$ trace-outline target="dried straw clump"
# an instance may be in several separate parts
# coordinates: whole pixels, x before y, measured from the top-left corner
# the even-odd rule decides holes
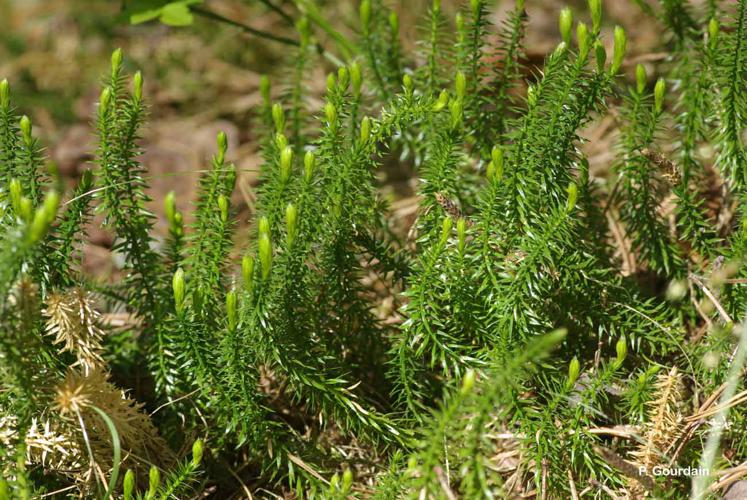
[[[668,373],[658,375],[655,387],[656,396],[649,404],[648,421],[644,428],[643,438],[638,447],[632,454],[636,466],[644,468],[649,475],[654,466],[668,464],[668,455],[683,430],[683,417],[681,412],[682,392],[682,377],[675,366]],[[643,493],[643,486],[637,480],[632,489],[640,497]]]
[[[102,347],[101,343],[104,333],[98,325],[100,318],[99,314],[92,306],[91,294],[79,288],[74,288],[65,292],[52,294],[48,297],[43,314],[47,318],[46,327],[47,334],[55,336],[54,344],[64,344],[62,351],[72,352],[77,358],[76,365],[80,365],[86,374],[103,366],[103,360],[101,356]]]

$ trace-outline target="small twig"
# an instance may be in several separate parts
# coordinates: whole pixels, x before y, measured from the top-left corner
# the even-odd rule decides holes
[[[697,284],[702,290],[709,299],[713,303],[720,315],[723,321],[728,324],[734,322],[728,313],[724,308],[720,302],[711,291],[703,282],[699,277],[693,274],[689,274],[689,278]]]
[[[568,469],[567,472],[568,480],[572,498],[572,500],[579,500],[579,497],[574,479],[572,473],[570,469]]]
[[[191,9],[192,12],[206,18],[224,23],[233,26],[253,35],[288,45],[295,46],[301,46],[298,41],[265,31],[257,29],[237,21],[228,18],[207,9],[192,6]]]
[[[715,492],[726,487],[743,478],[747,472],[747,462],[744,463],[732,468],[717,472],[717,474],[724,476],[709,486],[709,492]]]
[[[685,418],[686,421],[696,421],[707,418],[720,411],[723,409],[732,407],[747,401],[747,390],[739,393],[734,396],[728,401],[715,406],[707,410],[690,416]]]
[[[448,500],[457,500],[456,496],[451,489],[443,469],[437,466],[438,467],[434,467],[434,471],[438,479],[439,484],[444,494]]]
[[[228,464],[223,464],[229,472],[237,481],[247,496],[248,500],[253,500],[253,496],[250,489],[248,487],[242,480],[239,476]]]
[[[720,283],[727,284],[747,284],[747,278],[724,278],[726,279],[722,279],[716,280]],[[694,274],[692,275],[704,281],[708,281],[708,277],[707,279],[706,277],[699,275]]]
[[[589,434],[598,435],[607,435],[627,439],[635,438],[639,434],[639,430],[636,426],[622,425],[612,427],[605,427],[591,428],[586,430]]]
[[[694,307],[698,313],[705,321],[708,329],[712,328],[712,322],[709,316],[703,311],[695,297],[695,295],[692,284],[693,280],[688,280],[688,286],[690,299]],[[699,338],[695,339],[699,341]]]
[[[297,465],[312,475],[317,479],[328,485],[331,484],[327,480],[300,458],[293,454],[289,453],[287,455],[290,460]]]
[[[55,496],[63,492],[76,488],[80,487],[79,486],[78,484],[74,484],[70,486],[69,486],[50,492],[41,495],[37,498],[44,498],[48,497]]]
[[[285,20],[290,26],[294,26],[294,22],[293,18],[279,7],[268,0],[260,0],[261,4],[262,3]]]
[[[540,496],[541,500],[547,500],[547,490],[548,468],[548,464],[546,459],[543,459],[541,466],[542,470],[541,485],[541,494]]]
[[[151,417],[157,413],[159,411],[164,408],[176,403],[189,397],[198,392],[201,389],[197,389],[193,391],[174,400],[171,400],[161,405],[153,411],[150,415]]]

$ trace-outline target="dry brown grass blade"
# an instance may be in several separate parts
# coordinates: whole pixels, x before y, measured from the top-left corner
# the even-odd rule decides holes
[[[327,480],[305,462],[299,457],[293,454],[288,453],[288,457],[292,462],[300,467],[307,472],[312,475],[317,479],[328,485],[331,484]]]
[[[733,468],[718,471],[716,474],[720,476],[714,483],[710,485],[708,490],[711,494],[727,488],[732,484],[747,476],[747,462],[745,462]]]
[[[703,292],[713,304],[716,308],[723,322],[728,324],[733,322],[733,320],[715,295],[698,276],[690,273],[689,279],[699,286]]]
[[[576,486],[572,473],[569,468],[567,471],[567,473],[572,500],[578,500],[579,498],[578,492]]]

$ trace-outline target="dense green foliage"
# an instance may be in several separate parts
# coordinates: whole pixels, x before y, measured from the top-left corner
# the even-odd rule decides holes
[[[235,248],[237,222],[231,202],[236,176],[225,134],[218,134],[216,154],[202,176],[192,212],[170,193],[164,201],[169,236],[157,238],[139,136],[147,114],[141,74],[124,75],[121,51],[114,52],[95,115],[95,166],[67,196],[47,167],[28,118],[16,115],[7,81],[0,82],[0,383],[0,498],[29,498],[47,493],[125,498],[183,498],[201,490],[223,499],[247,491],[328,498],[482,498],[532,494],[545,498],[718,494],[743,476],[747,452],[743,381],[747,341],[739,322],[747,305],[747,215],[741,205],[747,186],[747,159],[743,137],[747,108],[747,0],[698,12],[684,1],[638,2],[667,29],[670,54],[654,84],[639,64],[632,86],[621,77],[627,42],[623,29],[603,30],[601,0],[590,0],[586,25],[565,8],[558,18],[562,43],[526,78],[522,50],[527,15],[518,0],[502,26],[491,26],[485,1],[471,0],[455,20],[447,19],[436,0],[424,16],[423,44],[409,57],[399,43],[397,16],[376,0],[361,1],[358,53],[328,77],[323,109],[306,110],[303,83],[316,59],[314,33],[321,20],[313,9],[297,23],[300,42],[287,93],[276,103],[268,80],[263,80],[258,126],[263,128],[261,179],[249,248]],[[117,283],[100,283],[81,273],[79,255],[94,210],[115,235],[124,277]],[[415,167],[420,210],[410,233],[395,224],[381,187],[386,171]],[[597,179],[584,152],[582,130],[604,115],[616,117],[619,135],[611,180]],[[655,467],[701,466],[715,474],[695,479],[654,475]],[[101,314],[125,309],[131,316],[124,326],[111,325]],[[193,2],[175,2],[184,14]],[[611,37],[611,55],[602,42]]]

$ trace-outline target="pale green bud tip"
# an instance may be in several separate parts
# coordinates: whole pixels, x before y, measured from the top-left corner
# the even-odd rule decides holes
[[[614,47],[612,64],[610,70],[613,75],[617,73],[622,65],[623,59],[625,55],[627,42],[627,36],[624,29],[617,25],[614,30]]]
[[[432,3],[432,9],[437,12],[441,10],[441,0],[433,0]]]
[[[342,479],[342,490],[345,492],[349,491],[352,486],[353,480],[353,474],[351,470],[350,469],[346,469],[343,474]]]
[[[175,306],[177,311],[181,311],[183,307],[185,295],[185,280],[183,268],[179,268],[174,274],[172,280],[172,286],[174,298]]]
[[[644,91],[647,81],[647,75],[645,67],[639,63],[636,67],[636,89],[638,94],[640,94]]]
[[[447,105],[449,101],[449,95],[447,90],[442,90],[437,101],[435,102],[433,107],[433,111],[439,111],[443,109]]]
[[[360,132],[360,140],[365,143],[370,138],[371,128],[371,122],[369,117],[364,117],[361,123]]]
[[[360,4],[359,10],[360,22],[362,27],[364,31],[368,31],[369,26],[371,18],[371,4],[370,0],[362,0]]]
[[[280,173],[281,181],[285,182],[289,179],[291,171],[293,158],[294,153],[292,147],[287,146],[281,151],[280,160]]]
[[[6,107],[9,105],[10,97],[9,83],[7,79],[3,79],[0,83],[0,104],[2,107]]]
[[[580,373],[580,363],[577,357],[574,357],[571,361],[569,365],[568,372],[568,384],[573,385],[576,381]]]
[[[254,257],[247,255],[242,258],[242,277],[246,288],[249,289],[252,287],[255,263]]]
[[[623,363],[627,355],[627,345],[625,337],[623,335],[618,341],[616,345],[616,356],[617,354],[616,362],[619,366]]]
[[[466,245],[467,229],[467,223],[464,218],[460,218],[457,222],[458,246],[460,253],[464,251]]]
[[[449,217],[445,217],[442,223],[442,239],[445,243],[445,241],[449,236],[451,232],[451,230],[453,226],[453,222],[451,218]]]
[[[464,99],[466,92],[466,76],[462,71],[458,71],[456,76],[455,83],[455,88],[456,94],[459,99]]]
[[[225,132],[221,131],[217,133],[217,143],[219,151],[219,152],[224,153],[226,152],[228,144],[227,141],[227,136]]]
[[[464,19],[463,15],[459,12],[458,12],[455,17],[455,23],[457,31],[461,33],[463,31],[464,27]]]
[[[592,22],[592,29],[594,33],[598,33],[600,29],[601,25],[602,15],[602,4],[601,0],[589,0],[589,10],[591,14]]]
[[[57,210],[59,206],[60,202],[60,198],[59,194],[55,191],[49,191],[46,196],[43,203],[43,209],[45,213],[46,218],[49,223],[55,218]]]
[[[142,98],[143,82],[143,78],[142,74],[139,70],[133,77],[133,96],[136,101],[140,101]]]
[[[576,184],[572,183],[567,187],[568,198],[567,201],[567,210],[570,212],[575,206],[577,201],[578,193],[578,188]]]
[[[488,163],[486,170],[486,177],[490,180],[498,180],[498,176],[496,174],[497,172],[495,164],[492,160]]]
[[[164,199],[164,209],[168,220],[171,225],[173,225],[175,221],[176,209],[176,205],[175,192],[171,190]]]
[[[656,83],[654,90],[654,99],[655,109],[657,112],[661,112],[663,108],[663,102],[666,89],[666,83],[663,78],[659,78]]]
[[[221,194],[218,199],[218,205],[220,213],[221,220],[224,224],[227,221],[228,217],[229,204],[228,200],[225,196]]]
[[[460,238],[466,235],[467,224],[466,223],[466,219],[463,218],[459,218],[457,222],[457,232]]]
[[[236,324],[237,314],[237,296],[235,291],[233,290],[226,293],[226,313],[228,320],[230,330],[231,329],[235,328]]]
[[[589,49],[589,42],[588,27],[584,22],[579,22],[577,26],[576,33],[577,40],[579,51],[582,55],[586,55]]]
[[[9,184],[9,190],[10,194],[11,204],[16,212],[20,212],[21,209],[20,204],[23,194],[22,187],[18,179],[12,179]]]
[[[564,43],[566,42],[561,41],[556,47],[552,55],[554,57],[558,57],[566,51],[568,44]]]
[[[287,238],[288,244],[291,244],[294,240],[297,233],[297,229],[298,211],[297,207],[293,204],[288,204],[286,208],[285,214],[287,231]]]
[[[328,124],[332,125],[336,123],[337,117],[337,110],[333,103],[327,103],[325,106],[325,114]]]
[[[270,100],[271,84],[269,77],[266,75],[261,75],[259,83],[260,93],[263,99],[268,104]]]
[[[264,216],[260,218],[258,226],[259,230],[259,236],[265,235],[269,235],[270,231],[270,226],[268,218]]]
[[[259,256],[262,272],[263,279],[266,279],[270,274],[272,263],[272,244],[268,235],[263,233],[260,237],[258,242]]]
[[[536,105],[537,101],[537,93],[536,88],[535,86],[530,84],[527,88],[527,102],[529,106],[530,107],[534,107]]]
[[[359,95],[361,91],[362,81],[362,77],[361,68],[359,63],[355,62],[351,64],[349,72],[350,72],[350,78],[353,90],[356,95]]]
[[[32,125],[31,121],[28,116],[24,115],[20,120],[20,127],[24,140],[27,144],[31,142],[32,129]]]
[[[350,78],[349,71],[347,67],[340,67],[338,70],[338,83],[341,88],[346,88],[349,82]]]
[[[456,127],[461,123],[463,114],[463,105],[461,100],[454,100],[449,103],[449,107],[451,115],[452,121],[452,126]]]
[[[390,29],[395,34],[399,32],[400,25],[399,22],[399,18],[396,12],[392,11],[390,13],[388,18]]]
[[[504,154],[503,150],[499,145],[494,145],[491,151],[491,157],[492,161],[498,165],[503,165],[504,158]]]
[[[286,206],[286,222],[289,226],[293,226],[296,224],[298,212],[297,207],[291,203]]]
[[[111,90],[108,86],[102,90],[99,100],[100,112],[104,112],[108,109],[111,99]]]
[[[118,72],[121,66],[123,57],[123,53],[121,48],[118,48],[113,51],[111,58],[111,67],[113,76],[117,72]]]
[[[482,5],[482,1],[480,0],[471,0],[470,2],[473,15],[473,16],[477,16],[480,12]]]
[[[335,87],[337,82],[336,77],[333,73],[329,73],[327,76],[326,83],[326,87],[328,92],[332,92],[333,91]]]
[[[158,488],[160,484],[160,472],[158,468],[152,465],[149,472],[149,493],[154,493]]]
[[[288,140],[287,139],[283,133],[277,133],[275,137],[275,143],[278,149],[282,151],[288,144]]]
[[[312,176],[314,171],[316,160],[314,153],[311,151],[307,151],[304,158],[304,175],[307,182],[311,181]]]
[[[470,393],[474,386],[476,380],[476,376],[474,370],[468,370],[465,375],[462,381],[461,394],[466,395]]]
[[[496,145],[492,148],[491,153],[491,160],[488,166],[488,178],[492,180],[499,180],[503,177],[504,161],[504,154],[503,149]]]
[[[202,460],[204,450],[204,446],[203,441],[198,439],[194,443],[192,449],[193,457],[192,461],[195,466],[199,466]]]
[[[711,47],[715,46],[718,40],[720,29],[718,21],[714,18],[711,18],[708,25],[708,30],[709,40]]]
[[[409,75],[404,75],[403,80],[403,85],[405,89],[408,93],[412,92],[414,85],[413,78]]]
[[[559,18],[559,28],[562,39],[564,43],[569,44],[571,37],[571,32],[573,21],[573,14],[570,8],[566,7],[561,10]]]
[[[125,475],[123,483],[123,492],[125,499],[130,499],[134,491],[135,481],[135,475],[132,470],[128,470]]]
[[[516,10],[521,11],[523,11],[525,6],[525,0],[516,0],[515,4]]]
[[[275,127],[277,133],[283,132],[285,125],[285,119],[284,112],[282,107],[279,103],[275,103],[272,107],[272,116]]]

